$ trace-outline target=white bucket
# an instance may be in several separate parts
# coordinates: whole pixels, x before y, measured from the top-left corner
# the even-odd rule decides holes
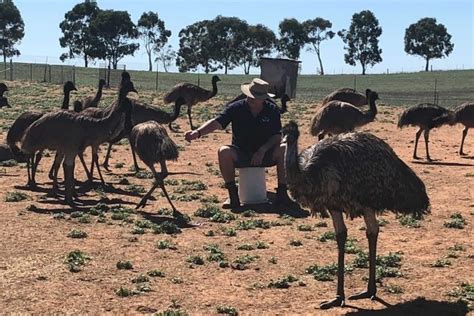
[[[268,202],[266,189],[265,168],[239,168],[239,185],[238,187],[240,200],[242,204],[259,204]]]

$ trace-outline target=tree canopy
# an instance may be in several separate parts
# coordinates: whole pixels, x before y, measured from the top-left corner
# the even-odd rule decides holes
[[[242,47],[241,61],[240,62],[244,69],[244,74],[249,74],[251,66],[257,67],[259,63],[260,58],[271,53],[276,44],[276,37],[274,32],[267,27],[261,24],[251,25],[247,28],[247,33],[243,40]]]
[[[348,51],[344,56],[346,62],[354,67],[358,61],[362,67],[362,74],[365,75],[367,66],[372,66],[382,61],[381,55],[382,51],[378,45],[379,41],[378,39],[382,33],[382,29],[379,25],[378,21],[372,12],[368,10],[364,10],[359,13],[355,13],[352,17],[351,25],[348,31],[344,29],[338,32],[338,34],[346,45],[344,48]]]
[[[89,60],[98,57],[102,53],[98,50],[100,46],[96,37],[91,34],[91,21],[96,17],[100,10],[95,2],[87,1],[78,4],[65,14],[64,19],[59,26],[63,34],[63,36],[59,38],[60,46],[64,48],[68,48],[68,52],[61,55],[59,59],[64,60],[70,58],[83,57],[85,67],[88,67]]]
[[[451,36],[444,25],[440,23],[438,25],[435,18],[423,18],[406,28],[404,41],[405,45],[405,52],[412,55],[418,55],[422,57],[426,60],[425,71],[428,71],[429,67],[429,61],[432,59],[442,58],[449,55],[453,51],[454,45],[451,41]]]
[[[303,22],[303,26],[307,34],[307,43],[311,45],[310,50],[314,51],[317,55],[320,67],[318,72],[322,75],[324,75],[324,70],[321,58],[321,50],[320,45],[324,40],[331,39],[335,36],[334,32],[330,30],[333,24],[328,20],[318,17],[314,19],[307,20]]]
[[[106,60],[112,65],[113,69],[117,69],[118,62],[126,55],[133,55],[139,48],[139,43],[130,43],[130,40],[138,38],[138,32],[135,25],[131,20],[129,13],[125,11],[105,10],[101,10],[91,22],[91,33],[97,37],[100,48],[101,54],[99,58]]]
[[[11,0],[5,0],[0,3],[0,46],[1,54],[5,62],[8,57],[19,56],[21,52],[14,46],[19,43],[24,36],[24,23],[20,13],[18,9],[15,5]]]
[[[285,19],[279,23],[279,28],[280,38],[278,44],[278,50],[284,55],[289,58],[297,60],[300,56],[300,51],[305,45],[308,41],[307,33],[302,23],[297,20],[293,18],[291,19]]]
[[[166,29],[164,21],[159,18],[157,13],[149,11],[143,13],[137,23],[139,36],[142,38],[146,52],[147,52],[149,65],[149,71],[152,71],[152,52],[159,53],[166,43],[171,35],[171,31]]]

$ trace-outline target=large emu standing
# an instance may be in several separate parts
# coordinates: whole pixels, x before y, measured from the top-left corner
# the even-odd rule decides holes
[[[343,218],[343,212],[352,218],[363,216],[366,226],[366,234],[369,245],[369,278],[367,291],[349,298],[353,299],[370,298],[376,296],[376,248],[379,229],[375,214],[387,210],[403,213],[409,213],[418,216],[429,212],[429,201],[424,184],[417,176],[394,152],[385,142],[368,133],[350,133],[327,138],[304,150],[299,155],[297,144],[299,133],[297,124],[292,121],[283,128],[283,140],[287,143],[285,158],[289,191],[299,204],[311,209],[312,214],[329,211],[333,221],[338,248],[338,272],[337,295],[335,299],[321,304],[322,309],[343,305],[345,300],[344,287],[344,258],[347,230]]]
[[[167,160],[176,160],[178,157],[178,150],[176,145],[168,135],[165,128],[161,126],[156,121],[148,121],[134,126],[130,134],[130,143],[140,158],[147,166],[151,171],[155,177],[155,181],[152,187],[142,199],[137,206],[137,208],[145,206],[148,199],[156,188],[160,186],[165,196],[173,209],[173,215],[176,215],[177,211],[170,198],[164,186],[164,180],[168,174],[166,163]],[[161,168],[161,172],[157,173],[154,167],[154,163],[160,163]]]
[[[222,80],[215,74],[212,78],[212,90],[207,90],[193,84],[184,82],[176,85],[164,96],[163,100],[165,104],[171,103],[181,98],[183,99],[188,108],[187,112],[191,129],[195,130],[192,121],[191,114],[191,110],[192,106],[200,102],[203,102],[208,100],[216,95],[218,91],[217,88],[217,82]]]
[[[103,88],[106,84],[106,82],[104,79],[100,79],[99,81],[98,88],[97,92],[95,96],[89,96],[83,99],[82,104],[83,109],[90,108],[88,107],[93,107],[97,108],[101,99],[103,90]]]
[[[461,155],[467,155],[463,151],[463,147],[466,135],[467,135],[469,128],[474,128],[474,103],[463,103],[454,109],[454,122],[463,124],[465,127],[462,133],[462,139],[460,148],[459,153]]]
[[[35,152],[40,150],[47,149],[56,150],[62,159],[64,157],[63,165],[65,180],[65,199],[67,204],[74,205],[73,197],[74,193],[74,169],[75,159],[77,155],[83,152],[86,147],[95,142],[106,142],[110,134],[117,126],[124,112],[126,117],[131,121],[131,103],[127,96],[128,92],[136,92],[132,82],[128,81],[123,83],[119,91],[117,110],[113,111],[106,117],[99,119],[91,118],[77,113],[66,111],[60,111],[55,113],[47,114],[31,125],[26,131],[22,141],[22,150],[27,155],[31,155]]]
[[[350,132],[356,128],[364,125],[374,120],[377,113],[377,110],[375,102],[378,98],[378,94],[374,91],[367,89],[366,92],[366,96],[369,101],[369,111],[362,111],[353,105],[349,103],[341,101],[331,101],[322,106],[317,112],[313,118],[311,124],[311,134],[318,137],[321,141],[326,134],[336,134]]]
[[[360,93],[353,89],[349,88],[341,88],[332,92],[325,97],[322,101],[322,106],[331,101],[340,101],[344,102],[349,103],[357,107],[360,107],[364,105],[368,104],[368,99],[364,94]]]
[[[429,162],[433,160],[430,158],[428,145],[429,141],[429,133],[431,129],[447,124],[454,124],[453,118],[454,120],[453,112],[435,104],[423,103],[407,108],[400,116],[398,123],[399,128],[410,125],[419,127],[415,139],[415,144],[413,156],[413,159],[419,159],[417,155],[417,147],[419,138],[424,131],[425,146],[426,148],[426,157]]]
[[[7,98],[3,96],[4,92],[8,91],[8,88],[5,83],[0,83],[0,108],[3,107],[11,107],[9,103]]]

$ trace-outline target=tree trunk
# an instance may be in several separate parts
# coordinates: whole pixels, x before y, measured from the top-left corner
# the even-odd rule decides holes
[[[86,55],[84,55],[84,62],[85,68],[88,68],[88,56]]]
[[[366,73],[366,65],[365,64],[361,64],[362,66],[362,75],[365,75]]]
[[[324,71],[322,61],[320,55],[319,51],[318,53],[317,51],[317,56],[319,61],[320,67],[320,75],[324,75]]]
[[[166,73],[168,72],[167,68],[166,63],[164,60],[162,64],[163,64],[163,67]]]
[[[426,58],[426,62],[425,71],[428,72],[429,70],[429,58]]]
[[[224,64],[225,72],[226,76],[227,75],[228,69],[228,65],[226,61]]]
[[[152,67],[152,62],[151,51],[146,53],[148,54],[149,67],[149,71],[151,72],[153,70]]]

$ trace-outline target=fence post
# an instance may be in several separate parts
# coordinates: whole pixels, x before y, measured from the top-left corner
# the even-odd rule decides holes
[[[434,104],[437,104],[437,79],[435,79],[434,88]]]
[[[61,64],[61,83],[64,83],[64,78],[63,67]]]
[[[29,65],[30,71],[30,82],[34,81],[33,80],[33,64],[30,63]]]
[[[13,63],[11,58],[10,61],[10,81],[13,81]]]
[[[76,65],[72,66],[72,80],[75,86],[76,82],[76,78],[75,74],[76,76],[75,70],[75,66]]]
[[[48,73],[49,77],[48,79],[50,80],[47,82],[51,83],[51,65],[48,65],[48,71],[49,75]]]

